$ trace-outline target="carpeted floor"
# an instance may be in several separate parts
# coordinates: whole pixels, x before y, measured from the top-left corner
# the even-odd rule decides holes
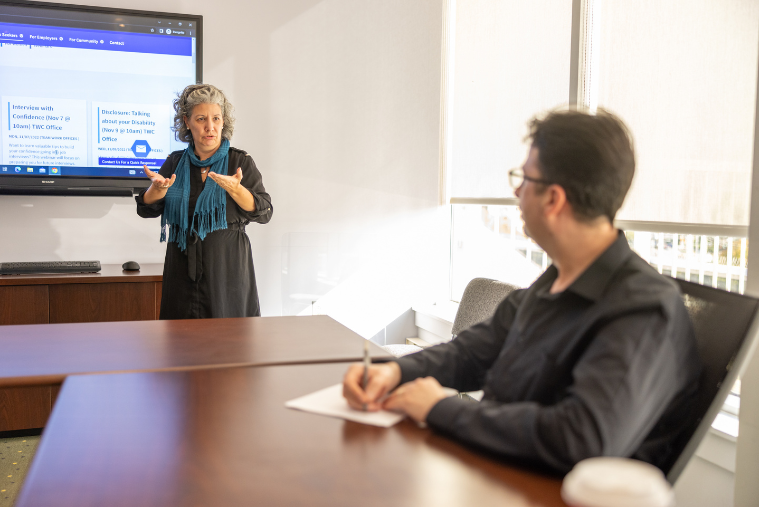
[[[0,507],[11,507],[15,501],[39,442],[41,436],[22,436],[20,437],[0,437]]]

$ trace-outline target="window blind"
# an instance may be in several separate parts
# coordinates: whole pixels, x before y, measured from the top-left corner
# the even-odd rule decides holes
[[[600,3],[592,22],[599,24],[593,50],[598,54],[598,68],[592,73],[598,105],[618,114],[630,127],[635,141],[637,158],[636,177],[618,219],[625,220],[724,225],[748,225],[759,39],[759,0],[639,0],[631,1],[607,0]]]
[[[527,145],[522,141],[527,133],[526,122],[537,113],[569,103],[571,27],[572,23],[572,0],[532,0],[528,2],[515,0],[457,0],[456,5],[452,97],[449,169],[450,173],[450,192],[452,197],[510,197],[514,194],[508,183],[507,171],[522,164],[527,154]]]

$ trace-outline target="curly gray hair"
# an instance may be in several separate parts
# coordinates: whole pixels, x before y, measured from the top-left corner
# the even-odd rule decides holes
[[[224,123],[222,131],[222,139],[231,140],[233,134],[235,121],[233,114],[233,107],[221,90],[212,85],[206,84],[196,84],[187,86],[177,97],[173,102],[173,106],[175,111],[173,130],[177,140],[188,143],[193,141],[192,135],[184,121],[184,117],[190,117],[195,106],[201,104],[217,104],[220,106]]]

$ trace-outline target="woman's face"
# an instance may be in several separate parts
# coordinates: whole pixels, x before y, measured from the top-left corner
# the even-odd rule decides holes
[[[219,104],[200,104],[193,107],[190,117],[185,116],[184,120],[187,127],[191,132],[194,142],[195,148],[199,155],[214,152],[218,149],[222,140],[223,117]]]

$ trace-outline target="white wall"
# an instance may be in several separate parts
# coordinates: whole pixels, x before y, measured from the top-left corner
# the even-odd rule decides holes
[[[727,507],[733,505],[735,477],[734,473],[698,456],[693,456],[675,485],[676,506],[681,507]]]
[[[276,0],[201,2],[197,0],[84,0],[87,4],[147,10],[200,14],[204,15],[204,80],[222,88],[234,103],[238,120],[232,144],[251,153],[262,172],[265,186],[273,198],[274,214],[270,224],[249,226],[263,315],[311,313],[310,302],[330,292],[318,311],[333,314],[352,301],[353,328],[371,337],[381,321],[390,322],[414,298],[445,290],[448,252],[446,207],[437,207],[442,4],[439,0]],[[158,243],[159,221],[138,218],[133,200],[124,198],[32,197],[0,196],[0,261],[33,260],[99,260],[104,263],[162,262],[166,246]]]
[[[759,505],[759,482],[757,478],[759,474],[759,354],[754,352],[753,357],[742,377],[741,386],[741,404],[739,421],[740,425],[739,430],[735,485],[735,507],[751,507]],[[752,295],[756,296],[758,291],[754,290]]]

